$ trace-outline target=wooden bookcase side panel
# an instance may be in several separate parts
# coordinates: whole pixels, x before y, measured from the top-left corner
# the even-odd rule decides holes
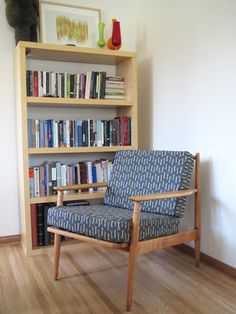
[[[25,253],[27,253],[28,249],[32,248],[31,237],[31,218],[29,209],[30,205],[29,196],[28,165],[29,161],[28,150],[27,118],[27,108],[25,100],[26,98],[26,69],[25,48],[20,47],[18,46],[15,52],[15,69],[16,91],[16,102],[17,136],[18,160],[18,181],[19,191],[20,217],[21,241]]]
[[[138,121],[137,110],[137,70],[136,57],[133,57],[132,60],[127,60],[121,63],[117,66],[117,75],[124,76],[126,84],[126,89],[127,97],[132,100],[132,106],[127,108],[119,107],[118,112],[118,116],[122,116],[125,115],[130,116],[132,117],[131,126],[131,142],[134,150],[138,148],[138,129],[137,125]]]

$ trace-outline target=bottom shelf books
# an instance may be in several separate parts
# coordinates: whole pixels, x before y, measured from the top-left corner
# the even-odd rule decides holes
[[[32,247],[35,248],[39,246],[46,246],[54,244],[54,236],[53,234],[48,232],[47,229],[48,225],[47,224],[47,219],[48,209],[51,207],[55,206],[55,203],[45,203],[43,204],[32,204],[31,207],[31,223],[32,243]],[[70,206],[74,206],[89,205],[89,201],[67,201],[69,202],[64,202],[65,205]],[[62,240],[66,240],[63,237]]]

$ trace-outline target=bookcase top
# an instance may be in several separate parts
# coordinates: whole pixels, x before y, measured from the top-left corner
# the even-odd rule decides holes
[[[136,52],[130,52],[114,50],[97,48],[89,48],[60,45],[20,41],[16,48],[16,52],[24,48],[26,56],[30,59],[49,60],[69,62],[88,63],[101,64],[114,65],[124,61],[128,59],[136,58]]]

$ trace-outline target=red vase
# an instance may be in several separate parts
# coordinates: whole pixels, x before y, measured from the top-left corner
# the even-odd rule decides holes
[[[112,40],[112,44],[114,48],[115,49],[119,49],[121,46],[121,39],[120,22],[116,20],[113,23]]]

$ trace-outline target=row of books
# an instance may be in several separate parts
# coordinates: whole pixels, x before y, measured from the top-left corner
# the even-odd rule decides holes
[[[131,145],[131,117],[124,116],[120,117],[116,117],[111,120],[94,120],[90,119],[82,120],[58,120],[50,119],[46,120],[32,119],[28,119],[28,144],[29,148],[42,148],[51,147],[55,148],[60,147],[81,147],[104,146],[122,146]]]
[[[47,219],[48,209],[51,207],[55,206],[55,203],[45,203],[43,204],[31,204],[31,221],[32,243],[32,247],[34,248],[38,246],[45,246],[54,244],[54,234],[48,232],[47,229],[48,225],[47,224]],[[88,201],[69,201],[63,203],[67,206],[74,206],[89,205]],[[64,238],[62,238],[62,240],[67,240]]]
[[[104,99],[107,92],[105,90],[114,87],[113,81],[122,79],[122,85],[124,91],[124,79],[119,77],[107,77],[106,72],[89,71],[85,73],[75,74],[70,73],[66,72],[65,73],[61,73],[50,71],[40,71],[26,70],[26,78],[27,96],[41,97],[45,97],[49,96],[54,97],[67,98]]]
[[[99,160],[93,161],[82,161],[72,164],[65,164],[59,161],[54,162],[50,162],[44,161],[41,165],[32,167],[29,168],[29,189],[31,198],[38,197],[46,196],[56,194],[56,192],[53,188],[56,186],[92,183],[108,182],[109,180],[112,169],[112,161],[103,159]],[[93,192],[93,187],[88,190]],[[69,191],[66,193],[74,193]]]

